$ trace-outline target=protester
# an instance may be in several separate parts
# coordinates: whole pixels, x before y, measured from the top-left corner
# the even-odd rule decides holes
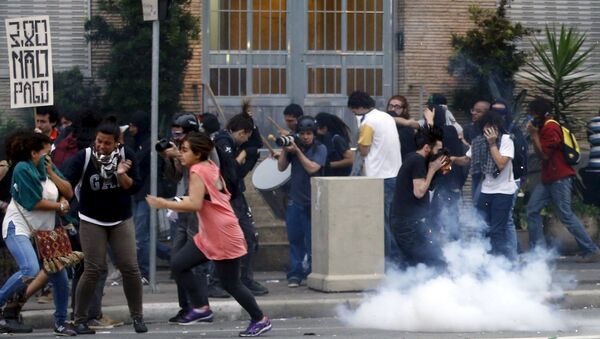
[[[332,114],[322,112],[316,115],[315,120],[317,128],[317,138],[327,149],[327,160],[324,169],[324,176],[348,176],[351,172],[354,159],[353,153],[350,149],[350,129],[340,118]]]
[[[55,335],[66,336],[76,336],[75,331],[66,323],[69,294],[68,277],[65,269],[50,274],[40,269],[37,256],[31,241],[32,231],[41,230],[54,230],[57,212],[63,214],[69,211],[69,200],[73,195],[72,186],[52,163],[49,154],[52,142],[46,134],[25,132],[15,135],[8,144],[7,155],[15,166],[13,174],[11,192],[12,198],[6,210],[6,214],[2,226],[2,236],[8,248],[19,266],[19,270],[6,281],[0,290],[0,305],[5,305],[9,300],[12,304],[13,312],[17,314],[26,300],[49,281],[53,283],[55,311],[54,330]],[[5,326],[6,322],[2,319],[0,326],[3,332],[7,332]]]
[[[399,138],[395,125],[394,119],[389,115],[376,109],[374,100],[365,92],[355,91],[350,96],[348,100],[348,106],[353,113],[359,117],[359,128],[358,151],[364,159],[364,173],[367,177],[380,178],[384,180],[384,230],[385,258],[392,259],[398,255],[398,249],[390,230],[389,220],[392,200],[394,194],[396,177],[402,163]]]
[[[178,284],[184,287],[191,299],[192,307],[182,319],[185,324],[212,320],[213,315],[208,302],[206,281],[196,282],[191,268],[212,259],[222,285],[251,316],[251,321],[246,331],[240,332],[240,336],[247,337],[258,336],[270,330],[272,326],[268,317],[263,314],[251,293],[240,280],[240,260],[247,252],[244,236],[229,202],[230,195],[219,172],[219,167],[208,159],[210,153],[214,145],[209,136],[203,133],[190,133],[183,140],[181,151],[181,164],[190,169],[189,194],[179,201],[169,201],[163,198],[148,196],[147,201],[153,208],[166,208],[177,211],[196,212],[199,221],[198,232],[194,237],[194,242],[187,242],[184,246],[172,259],[171,268]]]
[[[258,238],[251,210],[244,195],[245,188],[244,181],[245,176],[252,170],[258,156],[258,146],[262,146],[259,133],[250,114],[250,107],[249,102],[245,102],[242,109],[242,113],[236,115],[229,120],[226,128],[217,133],[214,137],[215,146],[219,151],[219,160],[224,164],[231,163],[235,171],[232,184],[235,185],[236,195],[231,197],[231,205],[237,217],[247,244],[247,254],[241,258],[241,281],[255,296],[267,294],[269,290],[254,279],[253,259],[258,247]],[[253,132],[258,136],[258,145],[249,145]],[[221,174],[227,182],[225,171],[221,165]]]
[[[107,245],[109,245],[115,260],[116,265],[123,277],[123,287],[135,331],[139,333],[148,332],[143,319],[141,274],[138,267],[135,243],[135,231],[132,219],[131,197],[139,189],[141,182],[138,170],[138,164],[133,153],[118,143],[120,136],[119,126],[113,122],[105,121],[98,127],[94,145],[77,153],[65,174],[73,186],[81,183],[79,198],[80,206],[80,228],[79,232],[82,249],[85,256],[84,272],[77,286],[74,325],[78,334],[92,334],[96,332],[88,327],[88,309],[95,292],[97,281],[107,269],[106,264]]]
[[[398,95],[394,95],[388,101],[387,108],[387,112],[394,118],[400,139],[401,153],[403,159],[410,153],[416,151],[415,139],[414,139],[416,128],[417,130],[420,126],[419,122],[410,118],[410,108],[407,100],[404,96]]]
[[[297,141],[292,141],[290,145],[284,147],[278,159],[278,171],[284,171],[291,163],[291,173],[289,199],[286,215],[286,223],[289,245],[289,254],[290,266],[287,275],[288,287],[294,288],[299,286],[311,271],[311,190],[310,177],[322,175],[327,156],[327,148],[315,139],[316,127],[313,117],[304,116],[298,120],[297,131],[299,135]]]
[[[505,134],[503,118],[495,112],[489,112],[478,121],[484,134],[472,139],[472,146],[464,157],[451,158],[455,164],[464,166],[470,163],[472,174],[482,174],[481,192],[475,203],[477,209],[482,216],[488,227],[486,232],[490,239],[493,254],[502,255],[511,260],[515,260],[517,256],[516,233],[508,221],[512,210],[513,197],[518,188],[513,175],[512,162],[514,155],[514,144],[509,134]]]
[[[430,200],[428,191],[434,176],[448,161],[448,157],[444,155],[440,156],[433,160],[433,156],[437,154],[442,148],[442,137],[440,129],[420,128],[415,135],[415,142],[417,146],[417,151],[409,154],[403,163],[396,178],[396,183],[392,206],[390,222],[393,236],[401,252],[402,261],[396,261],[397,264],[411,266],[423,263],[429,266],[439,267],[444,265],[441,253],[441,247],[437,239],[438,235],[432,231],[431,226],[427,219],[429,212]]]
[[[59,130],[56,126],[58,122],[59,116],[57,110],[52,106],[44,106],[36,109],[35,114],[35,131],[43,134],[49,137],[52,144],[59,135]]]
[[[286,106],[283,112],[285,122],[288,130],[279,130],[278,132],[282,135],[286,135],[293,134],[297,132],[297,126],[299,118],[304,115],[303,109],[300,105],[296,104],[290,104]]]
[[[538,97],[529,103],[529,113],[534,119],[527,124],[527,129],[533,143],[535,152],[542,160],[541,182],[536,185],[529,199],[527,206],[527,216],[530,247],[545,246],[541,214],[541,210],[552,200],[560,220],[574,237],[582,253],[580,262],[591,263],[600,261],[600,253],[598,247],[587,233],[582,223],[572,211],[571,202],[572,181],[575,176],[575,170],[567,163],[561,147],[563,135],[560,125],[553,119],[551,102],[544,98]]]

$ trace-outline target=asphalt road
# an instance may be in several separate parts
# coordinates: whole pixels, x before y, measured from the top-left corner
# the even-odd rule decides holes
[[[350,327],[333,318],[299,319],[273,319],[273,330],[262,337],[267,338],[305,338],[318,337],[341,338],[390,338],[423,339],[453,338],[460,339],[491,339],[495,338],[512,339],[554,338],[569,339],[583,339],[600,338],[600,310],[564,310],[565,317],[574,318],[573,327],[567,330],[554,332],[525,332],[511,331],[447,333],[438,332],[434,333],[418,332],[391,331]],[[170,339],[191,338],[232,338],[237,337],[237,333],[245,328],[248,322],[238,321],[220,321],[210,324],[184,326],[170,325],[162,323],[149,324],[149,332],[144,335],[137,335],[130,324],[112,330],[100,331],[94,336],[83,336],[90,339],[95,338],[166,338]],[[54,338],[51,331],[38,330],[31,334],[11,336],[15,338]]]

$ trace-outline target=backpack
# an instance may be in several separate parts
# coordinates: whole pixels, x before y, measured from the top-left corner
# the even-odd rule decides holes
[[[514,125],[511,125],[508,132],[514,144],[514,156],[512,160],[513,170],[513,175],[514,179],[518,179],[524,176],[528,173],[528,153],[529,145],[525,137],[521,132],[519,128],[514,129]]]
[[[570,130],[559,123],[556,120],[550,119],[544,123],[544,127],[548,123],[552,122],[557,124],[561,129],[562,133],[561,146],[561,150],[566,162],[571,166],[575,165],[579,163],[581,159],[581,154],[579,145],[574,135]]]

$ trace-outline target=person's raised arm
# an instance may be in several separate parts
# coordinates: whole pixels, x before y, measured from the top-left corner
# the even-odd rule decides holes
[[[146,200],[151,207],[159,209],[169,209],[180,212],[193,212],[200,211],[202,207],[205,194],[206,194],[206,188],[201,176],[191,172],[188,192],[189,196],[185,196],[179,201],[167,200],[167,199],[150,195],[146,195]]]

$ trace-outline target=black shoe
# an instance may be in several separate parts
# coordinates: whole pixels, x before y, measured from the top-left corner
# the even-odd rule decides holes
[[[148,330],[143,318],[139,317],[140,318],[134,318],[133,321],[133,325],[136,333],[146,333]]]
[[[177,314],[169,319],[168,322],[170,324],[178,324],[183,317],[187,312],[186,310],[182,309],[180,309]]]
[[[89,326],[85,323],[79,323],[81,324],[76,324],[74,327],[75,332],[79,335],[89,335],[96,334],[96,331],[88,327]]]
[[[61,325],[56,325],[55,323],[54,330],[54,335],[57,336],[76,336],[77,334],[72,325],[66,323]]]
[[[245,286],[249,289],[254,296],[260,296],[265,295],[269,293],[269,291],[266,287],[254,280],[250,280],[248,281],[242,281]]]
[[[229,298],[230,296],[220,285],[216,284],[210,284],[208,288],[208,296],[212,298]]]
[[[33,328],[31,326],[27,325],[24,324],[16,319],[4,318],[5,319],[0,319],[0,333],[29,333],[33,332]]]

